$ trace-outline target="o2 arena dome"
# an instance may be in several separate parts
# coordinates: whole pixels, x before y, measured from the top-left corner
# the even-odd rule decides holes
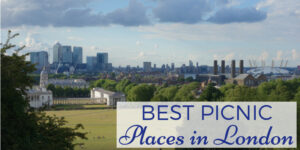
[[[255,75],[259,74],[274,75],[284,75],[289,74],[289,71],[285,69],[278,67],[256,67],[258,68],[254,68],[247,71],[247,73]]]

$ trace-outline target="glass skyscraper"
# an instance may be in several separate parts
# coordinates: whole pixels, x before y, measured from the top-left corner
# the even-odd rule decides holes
[[[36,64],[36,68],[39,70],[41,70],[44,66],[48,66],[49,62],[48,61],[48,53],[45,51],[40,51],[38,52],[31,52],[30,55],[30,60],[32,64]]]
[[[58,41],[53,47],[53,63],[57,63],[62,61],[62,52],[61,47],[62,47],[60,43]]]
[[[82,64],[82,47],[73,47],[73,60],[72,60],[74,65],[78,64]]]
[[[63,63],[67,63],[71,64],[72,62],[72,53],[71,46],[62,46],[62,61]]]

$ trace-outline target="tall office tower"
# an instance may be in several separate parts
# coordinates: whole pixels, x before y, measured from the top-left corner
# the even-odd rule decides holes
[[[153,68],[154,68],[155,71],[157,68],[157,67],[155,63]]]
[[[86,59],[87,65],[87,69],[90,71],[94,70],[97,64],[97,57],[95,56],[87,56]]]
[[[97,53],[97,69],[100,70],[105,70],[106,67],[105,67],[108,62],[108,53]]]
[[[74,65],[81,64],[82,64],[82,47],[75,47],[74,45],[73,50],[73,60],[72,60]]]
[[[145,72],[150,72],[151,70],[151,62],[143,62],[143,68]]]
[[[221,63],[221,73],[224,74],[225,74],[225,60],[222,60]]]
[[[71,64],[72,62],[72,53],[71,46],[62,46],[62,63],[67,63]]]
[[[242,74],[244,73],[244,62],[245,61],[241,60],[240,61],[239,73]]]
[[[190,59],[189,62],[189,67],[193,67],[193,63]]]
[[[58,41],[53,47],[53,63],[57,63],[62,61],[62,52],[61,47],[62,47],[60,43]]]
[[[45,66],[48,66],[49,62],[48,61],[48,53],[45,51],[42,51],[38,52],[31,52],[30,55],[30,60],[32,64],[36,64],[35,68],[36,67],[39,71],[40,70]]]
[[[175,64],[173,63],[171,63],[171,70],[175,70]]]
[[[213,70],[214,68],[213,73],[215,75],[219,74],[218,73],[218,67],[217,60],[214,60]]]
[[[232,60],[231,67],[231,77],[234,78],[235,76],[235,70],[236,72],[235,64],[235,60]]]

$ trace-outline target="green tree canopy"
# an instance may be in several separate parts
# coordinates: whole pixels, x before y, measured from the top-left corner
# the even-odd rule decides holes
[[[146,84],[140,84],[136,86],[132,87],[128,93],[127,100],[130,101],[150,101],[154,94],[155,90],[155,86]]]
[[[223,95],[220,90],[216,88],[210,83],[203,91],[200,96],[199,100],[202,101],[219,101],[220,99]]]
[[[39,149],[48,150],[58,149],[62,150],[73,149],[77,143],[73,143],[76,137],[86,139],[85,134],[77,131],[83,125],[78,124],[75,128],[65,127],[66,121],[62,118],[47,116],[42,112],[29,109],[29,104],[26,95],[26,91],[28,87],[32,86],[32,79],[28,74],[33,72],[35,69],[34,65],[29,62],[25,61],[25,58],[28,54],[23,55],[18,52],[24,47],[18,48],[10,55],[6,53],[16,47],[16,45],[10,44],[10,40],[19,34],[10,35],[12,34],[9,30],[7,41],[1,45],[1,118],[1,148],[12,150],[41,150]]]

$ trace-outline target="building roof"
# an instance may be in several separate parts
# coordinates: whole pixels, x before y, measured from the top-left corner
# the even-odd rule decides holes
[[[93,88],[92,90],[101,92],[107,94],[111,96],[125,96],[125,94],[121,92],[115,92],[106,90],[102,88]]]
[[[52,94],[52,91],[48,90],[45,88],[35,87],[31,87],[33,88],[28,88],[26,92],[28,94]]]
[[[234,78],[234,79],[243,80],[249,76],[253,76],[249,74],[239,74],[239,75]]]

